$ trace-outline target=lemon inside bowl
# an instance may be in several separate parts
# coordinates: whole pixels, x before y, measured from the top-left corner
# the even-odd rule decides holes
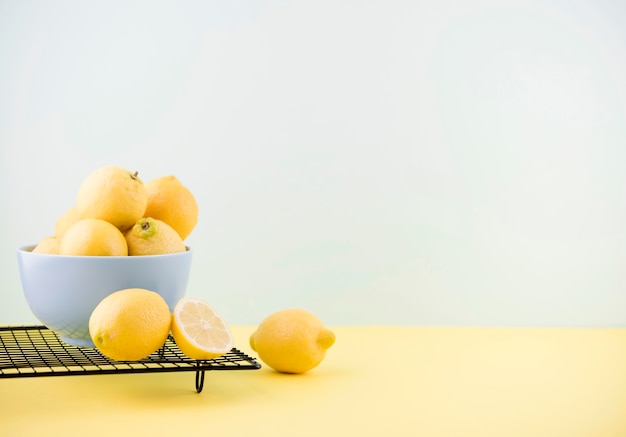
[[[67,344],[77,346],[94,347],[89,332],[89,317],[100,301],[115,291],[130,288],[142,288],[157,292],[164,298],[172,312],[176,304],[186,293],[192,258],[192,250],[187,246],[185,252],[161,255],[133,256],[69,256],[32,253],[35,244],[18,248],[17,253],[18,266],[24,297],[32,312],[41,323],[53,331]]]

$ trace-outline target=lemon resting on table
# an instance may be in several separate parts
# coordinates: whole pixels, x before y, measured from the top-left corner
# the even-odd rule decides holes
[[[264,319],[250,337],[249,341],[252,349],[258,353],[260,359],[277,372],[298,374],[306,372],[318,366],[325,357],[327,351],[335,342],[335,334],[330,330],[324,327],[320,319],[313,314],[303,309],[285,309],[274,313]]]

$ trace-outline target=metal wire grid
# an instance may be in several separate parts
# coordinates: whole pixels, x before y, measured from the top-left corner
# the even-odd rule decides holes
[[[179,349],[170,335],[163,347],[148,357],[138,361],[115,361],[104,356],[95,348],[78,347],[65,344],[55,333],[44,326],[16,326],[12,327],[0,327],[0,378],[75,375],[166,372],[179,371],[196,371],[196,392],[202,391],[204,380],[204,370],[235,370],[258,369],[262,366],[255,360],[235,348],[223,356],[210,360],[202,361],[189,359]]]

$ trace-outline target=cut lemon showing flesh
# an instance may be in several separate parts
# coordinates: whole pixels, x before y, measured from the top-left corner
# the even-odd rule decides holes
[[[219,357],[230,351],[233,345],[233,337],[228,326],[222,318],[210,305],[198,298],[187,297],[179,300],[173,312],[171,330],[174,340],[181,351],[190,358],[198,360],[207,360]]]

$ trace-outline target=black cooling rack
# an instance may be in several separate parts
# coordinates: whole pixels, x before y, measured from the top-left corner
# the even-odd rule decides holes
[[[223,356],[210,360],[193,360],[186,357],[175,344],[173,339],[170,335],[163,347],[148,357],[137,361],[115,361],[104,356],[95,348],[78,347],[65,344],[55,333],[44,326],[9,326],[0,328],[0,378],[79,375],[168,372],[195,371],[195,386],[198,393],[202,391],[204,384],[204,372],[210,370],[234,370],[261,369],[260,363],[235,348]]]

